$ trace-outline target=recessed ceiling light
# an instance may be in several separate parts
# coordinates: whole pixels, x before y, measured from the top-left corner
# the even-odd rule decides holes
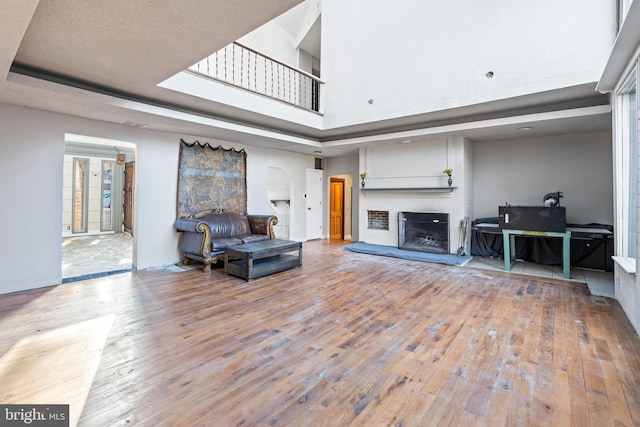
[[[532,130],[532,127],[519,127],[518,130],[521,131],[527,131]]]
[[[403,144],[407,144],[411,142],[412,141],[408,139],[406,140],[402,140],[401,143]]]

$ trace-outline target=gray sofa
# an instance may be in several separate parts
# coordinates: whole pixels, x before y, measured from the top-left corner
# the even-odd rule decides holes
[[[273,228],[277,221],[277,217],[273,215],[243,215],[233,212],[220,212],[216,210],[208,210],[183,219],[178,219],[175,224],[176,230],[183,233],[180,243],[180,249],[183,254],[183,262],[188,265],[192,259],[204,263],[203,271],[211,272],[211,264],[223,259],[226,248],[252,242],[275,239]]]

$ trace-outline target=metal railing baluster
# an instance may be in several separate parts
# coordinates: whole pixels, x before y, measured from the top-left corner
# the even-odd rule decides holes
[[[304,71],[295,68],[260,53],[239,43],[234,42],[204,59],[188,69],[189,71],[276,99],[308,110],[320,112],[320,85],[324,83],[318,78]],[[258,82],[258,75],[261,65],[264,69],[264,81],[261,86]],[[250,79],[253,73],[253,85]],[[222,62],[223,71],[220,71],[221,63]],[[215,64],[210,63],[215,60]]]

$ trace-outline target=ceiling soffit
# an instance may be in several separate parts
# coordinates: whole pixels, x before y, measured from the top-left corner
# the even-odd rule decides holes
[[[176,2],[172,0],[158,0],[150,10],[147,2],[92,2],[84,0],[56,0],[39,3],[25,32],[7,80],[0,89],[0,101],[118,123],[150,119],[148,129],[167,131],[183,130],[194,124],[185,118],[178,127],[175,121],[124,105],[140,103],[307,139],[315,145],[353,138],[453,125],[468,122],[597,105],[608,105],[608,96],[595,93],[595,84],[580,86],[470,106],[330,129],[318,129],[217,103],[205,101],[157,87],[159,83],[299,3],[301,0],[272,0],[267,4],[261,0],[203,0],[192,2]],[[12,75],[28,77],[78,90],[67,90],[67,96],[61,97],[64,89],[47,91],[47,84],[24,82],[28,79],[12,79]],[[16,85],[33,84],[43,96],[17,100],[21,93],[33,93],[26,85],[23,92]],[[84,97],[94,100],[96,108],[82,115],[72,103],[85,104]],[[134,102],[105,104],[101,106],[92,93]]]

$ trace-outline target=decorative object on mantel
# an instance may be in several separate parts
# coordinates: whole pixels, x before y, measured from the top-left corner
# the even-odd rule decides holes
[[[221,146],[213,147],[207,143],[196,142],[189,144],[181,139],[180,143],[177,200],[177,218],[183,218],[204,211],[214,209],[237,212],[246,215],[247,205],[246,176],[246,154],[245,150],[225,149]]]
[[[366,172],[362,172],[361,174],[360,172],[361,184],[362,188],[366,187],[365,186],[365,179],[367,174]]]
[[[444,173],[448,175],[448,181],[447,181],[449,186],[452,186],[453,181],[452,180],[451,175],[452,177],[453,169],[451,168],[447,168],[443,170],[443,174]]]

